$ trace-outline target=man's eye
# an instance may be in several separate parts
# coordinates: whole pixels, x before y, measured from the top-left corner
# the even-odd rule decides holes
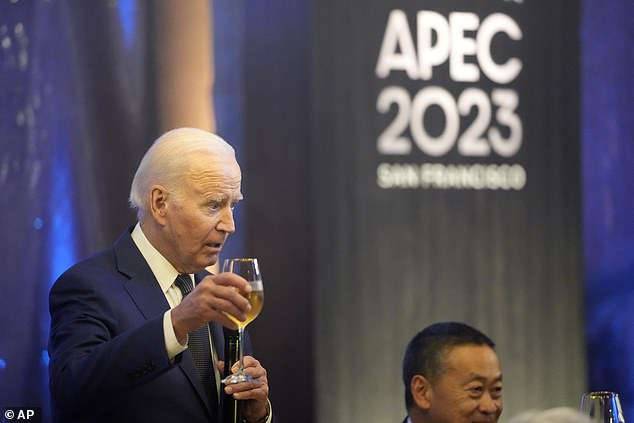
[[[234,210],[235,208],[238,204],[238,202],[232,202],[230,206],[231,210]]]
[[[221,205],[222,204],[218,202],[214,202],[209,205],[209,209],[213,211],[216,211],[220,209]]]
[[[473,387],[469,389],[469,392],[473,395],[481,395],[483,391],[483,387],[479,386],[480,387]]]

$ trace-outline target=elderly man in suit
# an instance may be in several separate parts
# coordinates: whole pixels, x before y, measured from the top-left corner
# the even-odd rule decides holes
[[[502,396],[502,375],[500,363],[494,349],[494,343],[483,333],[465,324],[456,322],[441,322],[429,326],[417,334],[407,346],[403,362],[403,379],[405,386],[405,399],[408,416],[403,423],[496,423],[503,409]]]
[[[226,313],[243,320],[250,306],[245,296],[252,289],[242,277],[231,273],[210,274],[205,269],[215,263],[226,239],[234,230],[233,209],[241,199],[241,173],[232,148],[218,136],[194,128],[179,128],[158,138],[142,159],[132,183],[130,203],[137,211],[138,223],[124,231],[112,247],[73,266],[56,281],[50,292],[51,327],[49,345],[50,386],[54,417],[58,422],[218,422],[221,396],[220,369],[223,363],[223,327],[236,328]],[[244,359],[247,372],[261,381],[226,386],[224,391],[243,402],[243,422],[271,422],[266,369],[250,355]]]

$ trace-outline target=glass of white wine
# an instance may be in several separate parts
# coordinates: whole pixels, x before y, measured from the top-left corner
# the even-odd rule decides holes
[[[237,274],[243,277],[251,285],[252,291],[247,297],[252,309],[247,313],[246,320],[242,321],[227,313],[226,316],[238,325],[239,337],[239,371],[224,378],[222,381],[225,385],[243,382],[249,382],[259,380],[253,378],[244,371],[243,339],[245,327],[258,316],[263,307],[264,296],[263,289],[263,284],[257,258],[235,258],[231,259],[226,259],[223,266],[223,272],[229,272]]]

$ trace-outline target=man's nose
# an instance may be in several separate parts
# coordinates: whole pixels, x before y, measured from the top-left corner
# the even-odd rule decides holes
[[[494,414],[498,412],[501,408],[501,399],[497,399],[492,397],[490,393],[485,393],[481,398],[479,408],[482,413],[490,414]]]
[[[219,221],[217,227],[218,230],[223,232],[230,233],[230,234],[235,232],[235,224],[233,216],[233,211],[231,208],[227,207],[222,213]]]

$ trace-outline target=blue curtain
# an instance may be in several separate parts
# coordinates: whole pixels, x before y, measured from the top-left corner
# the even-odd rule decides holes
[[[582,81],[582,126],[584,218],[584,258],[586,281],[586,329],[588,341],[589,390],[612,390],[620,393],[626,419],[634,419],[634,123],[632,116],[634,104],[634,27],[632,23],[634,4],[631,0],[611,0],[607,2],[585,0],[581,35],[583,76]]]
[[[0,206],[0,265],[2,269],[0,288],[0,407],[17,406],[43,407],[44,416],[48,416],[47,343],[49,321],[47,300],[49,286],[61,272],[78,259],[110,243],[122,229],[134,222],[133,212],[126,213],[127,191],[133,172],[148,144],[157,135],[150,37],[151,26],[146,2],[123,0],[117,2],[51,1],[0,1],[0,187],[4,196]]]

